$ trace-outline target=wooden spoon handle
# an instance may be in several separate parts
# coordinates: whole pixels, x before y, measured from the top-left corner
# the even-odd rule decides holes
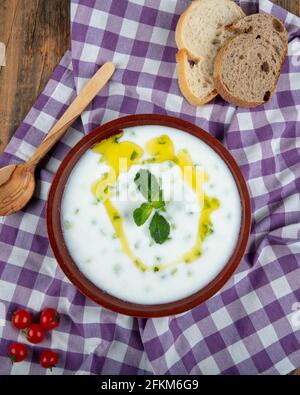
[[[112,76],[115,70],[114,63],[108,62],[103,65],[89,81],[81,91],[62,116],[50,131],[44,140],[29,160],[27,165],[35,167],[39,162],[49,151],[64,134],[70,126],[84,110],[97,94],[104,86]]]

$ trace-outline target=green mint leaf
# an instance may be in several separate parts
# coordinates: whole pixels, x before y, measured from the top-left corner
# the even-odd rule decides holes
[[[138,189],[144,197],[148,202],[159,201],[162,194],[159,184],[156,178],[151,172],[147,170],[141,169],[136,175],[134,181]]]
[[[133,215],[134,220],[137,226],[140,226],[144,224],[152,213],[153,208],[150,204],[146,203],[143,203],[140,207],[134,210]]]
[[[156,201],[152,202],[151,203],[152,207],[156,209],[161,210],[165,208],[165,202],[161,200]]]
[[[159,195],[157,200],[151,202],[153,207],[159,210],[164,210],[165,208],[165,202],[163,198],[163,193],[162,189],[159,189]]]
[[[150,228],[149,226],[151,236],[156,243],[161,244],[165,242],[168,238],[170,233],[170,226],[166,219],[162,216],[156,212],[153,217],[150,223]]]

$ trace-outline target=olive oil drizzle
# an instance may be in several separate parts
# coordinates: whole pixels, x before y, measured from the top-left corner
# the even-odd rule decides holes
[[[207,173],[196,168],[187,150],[181,150],[175,155],[173,141],[166,135],[162,135],[148,141],[145,146],[146,153],[151,157],[141,161],[145,151],[138,145],[128,141],[119,142],[123,132],[118,135],[111,137],[98,143],[93,147],[93,151],[101,155],[103,159],[110,168],[109,172],[105,174],[98,180],[92,184],[91,190],[96,199],[102,202],[116,234],[120,242],[123,251],[141,271],[153,270],[160,271],[182,262],[189,264],[201,256],[202,250],[202,244],[205,239],[212,231],[212,227],[211,214],[220,207],[220,203],[217,198],[209,197],[204,193],[202,185],[209,179]],[[121,173],[128,172],[132,165],[151,163],[162,163],[167,161],[172,162],[180,168],[184,182],[191,187],[197,196],[201,214],[199,216],[197,236],[194,246],[179,259],[175,261],[162,265],[149,266],[145,264],[139,259],[135,255],[131,249],[125,232],[122,219],[117,209],[113,204],[111,200],[111,188],[115,186]]]

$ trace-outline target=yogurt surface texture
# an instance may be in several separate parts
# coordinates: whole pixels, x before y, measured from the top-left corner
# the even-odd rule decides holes
[[[139,126],[126,129],[119,135],[101,142],[84,154],[73,169],[65,188],[62,201],[61,219],[65,243],[74,261],[84,276],[105,292],[124,300],[140,304],[158,304],[172,302],[188,296],[198,291],[214,279],[223,269],[234,250],[238,239],[241,223],[241,204],[238,189],[231,173],[224,161],[206,144],[199,139],[185,132],[163,126]],[[133,216],[134,211],[147,201],[137,186],[135,179],[140,170],[147,170],[159,181],[165,204],[162,209],[153,209],[143,225],[137,226]],[[154,241],[148,228],[156,211],[168,222],[170,230],[168,239],[160,244]]]

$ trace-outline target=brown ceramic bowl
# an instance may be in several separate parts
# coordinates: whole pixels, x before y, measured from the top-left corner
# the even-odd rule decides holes
[[[47,207],[47,224],[49,238],[55,257],[63,271],[73,284],[85,295],[100,305],[112,310],[126,315],[142,317],[157,317],[173,315],[189,310],[205,301],[221,289],[234,272],[243,256],[247,245],[251,222],[251,210],[249,194],[244,178],[236,162],[224,146],[212,136],[198,127],[188,122],[172,117],[157,115],[134,115],[115,120],[97,128],[76,144],[63,161],[55,176],[50,190]],[[230,259],[218,276],[205,287],[194,294],[185,298],[171,303],[152,305],[144,305],[127,302],[119,299],[104,292],[83,276],[72,259],[64,242],[61,221],[61,203],[65,185],[74,166],[83,154],[96,143],[115,134],[120,130],[139,125],[160,125],[175,128],[192,134],[206,143],[223,159],[231,171],[239,191],[242,209],[242,218],[240,232],[236,247]]]

